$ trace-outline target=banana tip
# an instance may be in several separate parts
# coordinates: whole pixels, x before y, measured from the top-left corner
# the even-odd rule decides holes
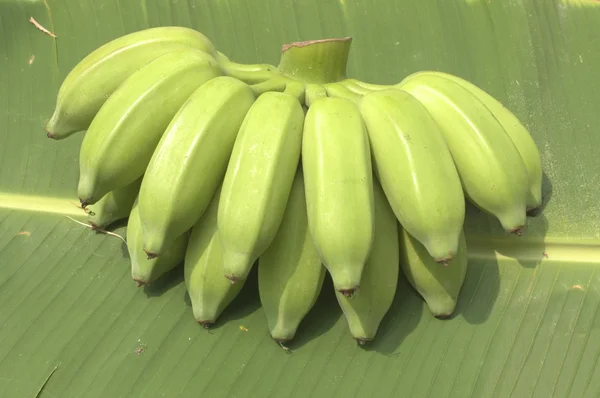
[[[140,279],[134,278],[133,278],[136,285],[136,287],[139,287],[150,284],[148,282]]]
[[[98,225],[92,222],[89,222],[91,229],[94,230],[94,231],[99,229]]]
[[[445,257],[436,258],[435,261],[445,267],[447,267],[450,261],[451,262],[453,259],[453,254],[451,253],[449,253],[449,255]]]
[[[205,320],[203,321],[198,321],[199,324],[205,329],[210,329],[214,323],[213,321]]]
[[[57,139],[51,132],[47,131],[46,130],[46,134],[48,138],[55,140]]]
[[[507,231],[508,234],[513,234],[513,233],[518,236],[521,236],[522,234],[523,226],[519,226],[519,227],[514,228]]]
[[[450,314],[439,314],[434,316],[436,319],[441,320],[447,320],[451,318],[452,317],[452,313],[448,313]]]
[[[89,199],[85,199],[79,198],[80,204],[83,209],[85,209],[89,204]]]
[[[150,252],[144,249],[145,254],[146,253],[148,261],[149,260],[159,257],[157,253]]]
[[[274,337],[274,339],[283,350],[289,353],[291,353],[291,351],[287,344],[289,341],[289,339],[275,339]]]
[[[337,290],[345,297],[348,298],[352,298],[357,291],[359,290],[359,288],[358,286],[353,288],[347,289],[341,289]]]
[[[359,346],[363,346],[367,343],[373,340],[370,338],[355,338],[356,341]]]

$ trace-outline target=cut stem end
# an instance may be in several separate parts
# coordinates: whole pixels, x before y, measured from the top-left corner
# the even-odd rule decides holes
[[[346,68],[352,37],[345,37],[343,38],[336,38],[295,42],[283,45],[282,52],[278,69],[283,75],[299,80],[305,83],[330,83],[340,81],[346,78]]]

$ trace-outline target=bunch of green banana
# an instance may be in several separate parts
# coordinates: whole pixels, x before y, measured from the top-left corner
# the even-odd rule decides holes
[[[117,38],[92,52],[74,67],[60,87],[56,107],[45,131],[56,140],[86,129],[80,149],[78,195],[93,228],[100,229],[127,217],[127,240],[133,280],[146,285],[182,263],[194,318],[206,328],[213,324],[242,289],[253,266],[258,263],[259,293],[272,339],[281,343],[292,340],[323,287],[326,271],[331,275],[334,290],[353,337],[361,344],[374,338],[395,297],[400,268],[437,318],[453,315],[467,269],[466,241],[464,236],[465,198],[498,219],[506,231],[520,234],[528,213],[542,206],[542,172],[540,155],[530,134],[514,114],[486,92],[457,76],[431,71],[415,73],[392,86],[371,84],[345,77],[350,38],[301,42],[283,46],[280,65],[234,63],[203,35],[189,28],[166,27],[143,30]]]

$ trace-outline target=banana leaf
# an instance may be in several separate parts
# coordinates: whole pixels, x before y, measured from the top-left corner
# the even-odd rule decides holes
[[[387,396],[426,397],[600,397],[600,214],[598,210],[600,98],[600,3],[590,0],[377,0],[359,1],[337,0],[0,0],[0,397],[227,397]],[[364,81],[392,84],[413,72],[430,69],[456,74],[482,87],[510,108],[529,129],[541,151],[545,173],[543,213],[530,220],[523,237],[506,236],[496,220],[470,207],[466,227],[470,267],[455,317],[444,321],[435,319],[405,280],[400,281],[397,296],[374,342],[361,348],[352,340],[329,281],[287,353],[270,339],[258,296],[255,273],[212,331],[203,330],[194,320],[179,268],[148,288],[136,288],[130,277],[127,249],[119,236],[95,232],[77,222],[86,216],[76,205],[77,161],[82,134],[57,142],[47,139],[43,127],[52,112],[58,87],[71,68],[92,49],[122,34],[160,25],[191,26],[208,36],[221,51],[237,62],[277,64],[282,44],[293,41],[348,36],[354,37],[347,74]],[[124,237],[123,224],[112,231]]]

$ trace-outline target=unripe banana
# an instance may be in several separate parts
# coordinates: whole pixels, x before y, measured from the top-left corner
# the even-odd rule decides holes
[[[365,266],[362,277],[361,287],[354,297],[349,298],[336,291],[336,297],[348,323],[352,336],[360,345],[374,339],[380,324],[392,304],[396,291],[399,273],[399,256],[398,223],[383,191],[378,183],[374,180],[375,224],[375,237],[370,255]]]
[[[456,252],[465,217],[465,201],[460,179],[449,150],[438,126],[425,107],[414,97],[405,91],[388,89],[371,93],[364,96],[360,104],[360,109],[368,130],[373,158],[373,163],[379,180],[396,216],[402,225],[425,246],[432,257],[439,262],[449,261]]]
[[[527,170],[518,150],[502,126],[486,106],[463,87],[455,82],[438,76],[428,75],[426,76],[415,76],[402,82],[399,87],[413,95],[428,109],[440,127],[462,181],[463,189],[470,201],[480,208],[496,217],[507,232],[519,234],[526,223],[526,205],[528,194],[528,179]]]
[[[144,233],[144,249],[150,257],[161,255],[170,245],[175,237],[192,227],[205,211],[217,187],[222,182],[238,131],[249,108],[255,100],[255,96],[250,86],[232,77],[221,76],[211,80],[195,91],[172,119],[153,154],[144,176],[139,195],[140,209]]]
[[[173,51],[158,58],[136,72],[119,87],[104,104],[92,122],[83,140],[80,155],[80,176],[78,190],[78,195],[83,206],[94,203],[102,198],[108,192],[131,183],[143,175],[157,144],[169,123],[178,110],[194,90],[210,79],[220,75],[220,69],[213,57],[201,51],[189,50]]]
[[[72,69],[63,82],[58,93],[56,107],[46,127],[49,138],[62,139],[82,130],[86,130],[104,102],[130,75],[161,55],[178,49],[193,48],[216,56],[216,51],[211,41],[199,32],[185,27],[170,26],[146,29],[122,36],[111,41],[92,51]]]
[[[179,236],[164,255],[159,258],[152,259],[148,259],[142,248],[142,230],[137,199],[129,216],[126,233],[126,240],[131,263],[131,271],[132,279],[139,285],[149,284],[177,266],[181,264],[184,258],[188,241],[188,234],[187,232]]]
[[[282,343],[293,339],[299,325],[316,301],[322,288],[325,272],[309,232],[302,169],[298,168],[290,194],[281,225],[274,240],[267,250],[260,256],[258,264],[258,284],[261,303],[266,315],[271,336],[275,340]]]
[[[445,266],[435,262],[421,243],[400,226],[400,267],[409,282],[423,298],[432,314],[439,319],[445,319],[451,317],[455,310],[460,292],[466,275],[468,263],[466,241],[463,233],[460,238],[458,251],[454,259]]]
[[[194,317],[203,327],[207,328],[215,322],[227,306],[239,293],[245,282],[233,284],[223,277],[222,264],[222,252],[219,237],[217,221],[218,207],[222,187],[218,187],[209,205],[203,215],[193,226],[185,257],[184,268],[184,275],[185,283],[192,305]]]
[[[362,95],[356,93],[351,90],[345,85],[340,82],[325,84],[324,86],[327,92],[328,97],[345,98],[353,102],[358,105],[362,99]]]
[[[224,179],[218,218],[221,244],[223,249],[223,262],[225,276],[233,282],[246,278],[253,264],[269,246],[275,237],[281,223],[299,162],[302,145],[302,133],[304,118],[304,113],[298,98],[287,93],[275,92],[267,92],[259,96],[249,110],[238,133]]]
[[[405,80],[420,76],[435,75],[451,80],[459,84],[470,92],[482,102],[491,112],[502,126],[512,140],[522,157],[527,170],[529,191],[527,201],[527,207],[528,211],[533,212],[542,205],[542,185],[543,173],[540,154],[535,142],[529,132],[516,116],[501,103],[489,94],[480,88],[464,79],[447,73],[430,71],[425,71],[408,76]]]
[[[102,229],[108,226],[114,222],[128,217],[132,209],[134,203],[138,195],[142,179],[141,177],[132,183],[108,193],[102,199],[92,206],[88,207],[88,223],[95,229]]]
[[[355,104],[347,98],[319,98],[311,104],[306,116],[303,135],[302,159],[306,196],[308,220],[310,232],[321,259],[332,277],[335,289],[349,296],[360,286],[363,269],[370,252],[373,240],[374,214],[372,169],[369,142],[366,129],[359,111]]]
[[[341,81],[340,84],[344,85],[347,89],[355,94],[360,95],[365,95],[374,91],[364,87],[360,85],[358,79],[348,78]]]

